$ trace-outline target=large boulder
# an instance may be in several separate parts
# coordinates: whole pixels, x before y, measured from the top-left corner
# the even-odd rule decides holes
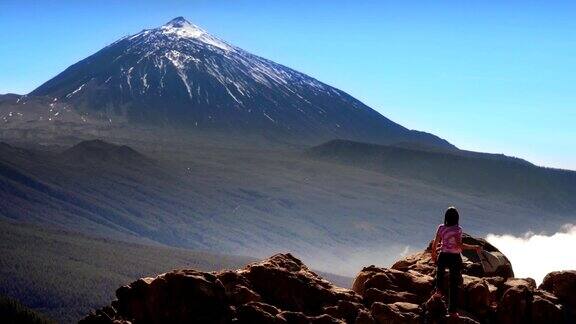
[[[409,292],[414,295],[418,296],[421,301],[429,295],[433,288],[433,277],[412,270],[402,271],[394,269],[380,268],[373,265],[362,269],[356,278],[353,283],[352,290],[363,296],[367,290],[371,288],[375,288],[381,291]]]
[[[297,311],[318,315],[324,306],[335,305],[341,300],[361,304],[361,297],[348,289],[340,288],[323,279],[309,269],[299,260],[290,254],[277,254],[263,261],[249,265],[238,273],[250,281],[251,285],[264,301],[277,306],[284,310]]]
[[[202,322],[203,323],[228,323],[232,318],[232,310],[228,303],[224,286],[213,274],[189,270],[177,270],[159,276],[155,278],[146,278],[138,280],[126,286],[119,288],[116,293],[118,300],[112,303],[112,307],[107,308],[108,312],[97,312],[84,319],[81,323],[114,323],[114,321],[128,321],[134,323],[145,323],[149,324]]]
[[[481,278],[466,276],[465,275],[459,296],[461,297],[460,300],[459,305],[477,318],[485,318],[489,317],[492,310],[491,306],[494,301],[495,303],[494,297],[491,293],[490,283]]]
[[[530,322],[533,324],[562,323],[564,317],[563,312],[562,306],[556,304],[551,300],[538,295],[534,295],[531,307]]]
[[[561,301],[571,307],[576,306],[576,270],[572,270],[570,271],[560,271],[552,272],[546,275],[539,289],[544,290],[553,294]]]
[[[482,238],[475,238],[467,234],[463,234],[463,242],[467,244],[481,246],[486,253],[482,256],[489,259],[485,261],[483,265],[479,255],[476,251],[465,250],[462,254],[463,258],[463,268],[462,273],[478,277],[490,277],[499,276],[506,279],[515,276],[509,259],[495,247]],[[403,258],[392,265],[392,269],[404,271],[412,270],[426,275],[435,276],[436,267],[431,257],[432,241],[425,250]]]
[[[498,305],[498,309],[497,318],[499,323],[516,323],[520,324],[529,322],[531,314],[531,306],[533,299],[532,291],[525,286],[520,285],[509,288],[505,291]]]
[[[576,319],[576,270],[572,270],[568,271],[557,271],[547,274],[538,289],[546,291],[557,297],[560,303],[564,306],[568,316]]]

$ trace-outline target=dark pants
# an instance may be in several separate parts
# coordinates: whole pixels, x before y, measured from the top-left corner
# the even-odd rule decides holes
[[[457,307],[458,293],[458,287],[462,279],[461,273],[462,263],[462,259],[460,253],[451,253],[441,252],[439,255],[437,264],[436,285],[436,289],[441,289],[445,271],[446,268],[448,268],[450,273],[449,298],[449,312],[455,312]]]

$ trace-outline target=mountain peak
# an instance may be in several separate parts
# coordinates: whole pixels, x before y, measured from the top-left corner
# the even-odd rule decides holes
[[[174,27],[179,28],[186,26],[193,25],[183,17],[181,16],[180,16],[173,19],[164,25],[165,26],[170,26]]]
[[[201,39],[205,37],[211,37],[208,33],[201,28],[191,23],[182,17],[178,17],[159,27],[163,34],[170,35],[174,35],[179,37],[188,38]]]
[[[296,140],[321,142],[337,138],[382,144],[401,142],[421,141],[442,147],[452,146],[435,136],[411,131],[389,120],[354,98],[307,75],[245,51],[226,42],[181,17],[177,17],[158,27],[144,30],[112,44],[55,77],[32,92],[32,96],[46,96],[57,99],[60,105],[68,104],[74,107],[84,107],[100,121],[118,120],[133,123],[148,123],[159,126],[178,125],[196,130],[213,129],[226,131],[235,130],[242,133],[271,132],[280,137],[288,136]]]
[[[198,26],[191,23],[181,16],[173,19],[159,28],[160,32],[165,35],[178,38],[191,39],[219,48],[222,50],[229,51],[233,50],[233,48],[225,42],[213,36]]]

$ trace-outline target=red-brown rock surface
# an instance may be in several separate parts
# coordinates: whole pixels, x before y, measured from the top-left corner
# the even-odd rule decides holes
[[[446,304],[442,297],[431,296],[435,271],[428,249],[397,262],[390,268],[371,266],[362,269],[354,281],[352,290],[336,287],[307,268],[300,260],[289,254],[278,254],[239,270],[209,273],[192,270],[177,270],[152,278],[143,278],[116,290],[117,299],[108,306],[94,312],[80,322],[85,324],[110,323],[154,324],[159,323],[287,323],[307,324],[340,323],[369,324],[388,323],[576,323],[576,271],[555,272],[548,275],[538,289],[532,279],[513,278],[512,267],[504,255],[499,258],[499,263],[487,271],[483,269],[477,256],[464,254],[465,267],[459,301],[461,315],[459,319],[447,318]],[[496,248],[483,241],[466,236],[467,243],[483,245],[486,250],[499,253]]]

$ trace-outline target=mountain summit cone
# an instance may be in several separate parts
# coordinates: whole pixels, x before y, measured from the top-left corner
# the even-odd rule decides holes
[[[219,39],[180,16],[157,28],[149,29],[121,39],[68,68],[30,93],[33,96],[48,96],[63,104],[68,104],[81,113],[106,120],[124,121],[131,123],[201,130],[207,129],[225,132],[275,135],[286,140],[314,144],[337,138],[384,144],[411,142],[453,149],[451,144],[433,135],[407,129],[393,122],[344,92],[319,81],[307,75],[253,54]]]

